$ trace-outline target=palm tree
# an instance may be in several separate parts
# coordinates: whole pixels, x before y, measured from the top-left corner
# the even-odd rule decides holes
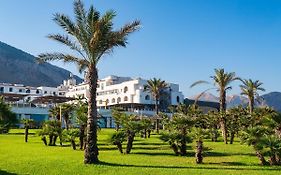
[[[226,95],[227,91],[232,89],[232,87],[230,85],[232,82],[239,79],[235,74],[234,72],[225,72],[225,70],[223,69],[215,69],[215,75],[213,76],[211,76],[212,82],[213,81],[215,88],[212,88],[208,89],[200,94],[197,98],[199,99],[205,92],[212,89],[216,89],[219,93],[220,105],[220,114],[221,112],[220,124],[225,144],[227,144],[227,135],[226,120],[225,116],[226,106]],[[190,86],[191,88],[199,84],[209,84],[209,82],[205,81],[197,81]]]
[[[22,121],[21,121],[24,126],[25,130],[25,142],[28,142],[29,128],[32,127],[33,123],[34,125],[34,120],[32,119],[22,119]]]
[[[116,15],[115,11],[107,11],[102,17],[99,12],[92,6],[86,11],[83,4],[80,0],[75,0],[74,3],[75,23],[67,16],[63,14],[54,14],[54,21],[65,31],[66,35],[54,34],[49,35],[48,38],[59,42],[77,53],[77,55],[73,55],[61,53],[45,53],[38,56],[40,61],[46,61],[61,60],[68,63],[76,63],[80,72],[87,70],[87,74],[86,81],[89,85],[88,110],[87,135],[87,141],[84,158],[84,164],[90,164],[99,162],[98,158],[97,135],[97,117],[96,96],[96,92],[98,76],[98,64],[102,57],[107,54],[112,53],[115,47],[126,47],[127,43],[128,35],[140,28],[140,21],[134,21],[131,23],[124,25],[120,30],[113,30],[113,20]]]
[[[168,86],[166,82],[160,79],[153,78],[153,79],[148,80],[146,85],[144,87],[144,91],[146,91],[150,92],[153,97],[155,101],[155,105],[156,117],[156,128],[158,134],[159,132],[159,121],[158,117],[159,111],[159,106],[160,98],[161,96],[164,91]]]
[[[229,132],[230,138],[230,144],[233,144],[235,136],[243,127],[243,123],[248,115],[248,111],[241,106],[239,106],[227,110],[227,115],[226,113],[227,119],[227,127]]]
[[[79,125],[79,136],[80,144],[80,148],[82,151],[85,147],[85,145],[84,143],[86,135],[85,135],[87,123],[87,118],[88,114],[87,113],[88,111],[87,104],[82,102],[83,101],[79,101],[77,105],[76,106],[75,110],[75,114],[77,122]]]
[[[74,110],[74,106],[73,104],[69,104],[65,103],[60,106],[62,116],[63,116],[65,122],[65,126],[67,130],[69,130],[70,120],[70,116],[71,114]]]
[[[254,150],[256,151],[256,155],[260,161],[261,165],[266,165],[269,163],[265,160],[262,150],[263,152],[264,146],[264,137],[266,130],[266,129],[261,126],[256,126],[254,127],[248,128],[244,131],[241,134],[241,142],[248,145],[249,146],[253,146]]]
[[[4,101],[4,97],[0,96],[0,134],[3,133],[8,133],[10,128],[10,127],[17,123],[17,119],[16,114],[12,112],[11,107]]]
[[[259,99],[259,96],[258,91],[265,91],[265,89],[261,87],[264,84],[258,80],[254,81],[251,79],[247,80],[247,79],[243,80],[240,81],[242,81],[242,85],[240,85],[241,91],[241,95],[244,95],[248,97],[249,103],[249,110],[250,114],[252,114],[254,109],[255,99]]]
[[[203,162],[203,148],[204,150],[203,143],[204,139],[208,137],[208,134],[204,128],[198,127],[199,128],[194,128],[193,131],[193,138],[195,139],[196,143],[196,151],[195,156],[197,165],[198,164],[202,164]]]

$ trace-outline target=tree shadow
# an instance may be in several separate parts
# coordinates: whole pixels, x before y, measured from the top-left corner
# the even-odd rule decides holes
[[[176,155],[172,153],[160,153],[162,152],[157,153],[153,152],[154,153],[142,152],[137,152],[135,153],[131,153],[134,154],[138,155],[153,156],[171,156],[175,157]]]
[[[210,165],[214,165],[229,166],[250,166],[250,165],[240,162],[220,162],[218,163],[206,163],[206,164]]]
[[[11,173],[6,171],[0,170],[0,174],[3,175],[18,175],[15,173]]]
[[[168,144],[158,143],[152,143],[140,142],[136,142],[138,143],[134,143],[134,145],[149,145],[162,146],[168,146]]]
[[[242,166],[243,165],[237,165],[241,163],[237,162],[232,162],[224,163],[225,166],[219,167],[202,166],[193,166],[189,167],[177,166],[167,166],[149,165],[139,165],[121,164],[104,162],[100,161],[98,165],[114,167],[118,167],[137,168],[146,168],[165,169],[190,169],[199,170],[203,169],[210,170],[238,170],[243,171],[243,170],[247,171],[251,170],[264,171],[280,171],[280,168],[275,167],[265,168],[249,168],[249,166],[246,167],[246,168]],[[243,167],[226,167],[228,166],[232,166],[234,165],[241,166]]]

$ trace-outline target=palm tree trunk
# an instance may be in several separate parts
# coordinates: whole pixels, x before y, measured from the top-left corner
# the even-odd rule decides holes
[[[44,135],[41,139],[46,146],[48,145],[47,142],[46,137]]]
[[[52,146],[56,146],[56,142],[58,137],[56,134],[53,139],[53,141]]]
[[[116,141],[115,143],[114,141],[114,145],[116,145],[118,149],[121,154],[123,153],[122,143],[120,141]]]
[[[83,150],[84,145],[85,131],[85,126],[84,125],[80,125],[80,134],[79,138],[80,144],[80,150]]]
[[[230,134],[230,144],[233,144],[234,140],[235,134],[236,133],[232,132]]]
[[[87,131],[87,142],[84,157],[84,162],[85,164],[89,164],[98,163],[99,161],[98,156],[97,137],[97,115],[96,96],[96,90],[97,86],[98,74],[96,66],[94,64],[90,64],[88,70],[87,78],[89,85],[89,89],[88,108],[88,112]]]
[[[29,127],[27,125],[25,128],[25,142],[29,142],[28,141]]]
[[[202,164],[203,162],[203,154],[202,156],[203,150],[203,143],[200,139],[198,142],[197,140],[196,153],[195,155],[196,159],[196,163],[198,164]]]
[[[73,150],[76,150],[76,144],[74,139],[71,139],[71,143]]]
[[[53,141],[53,137],[55,137],[51,134],[50,136],[49,134],[49,142],[48,146],[52,146]]]
[[[264,157],[260,151],[256,151],[256,155],[260,161],[261,165],[267,165],[267,162]]]
[[[178,150],[178,146],[174,143],[173,144],[172,142],[171,147],[176,155],[178,156],[179,154]]]
[[[249,110],[250,114],[253,114],[254,106],[254,99],[250,97],[249,98]]]
[[[220,90],[223,91],[220,94],[220,106],[221,118],[220,123],[222,134],[224,141],[225,144],[228,144],[227,138],[227,134],[226,121],[225,114],[224,114],[226,110],[226,92],[224,90]]]
[[[132,131],[128,131],[128,139],[127,143],[126,154],[130,154],[131,151],[133,146],[134,136],[135,138],[135,133]]]
[[[180,142],[181,144],[180,148],[180,152],[182,156],[186,156],[187,155],[186,148],[187,150],[186,144],[187,140],[186,142],[186,129],[183,129],[182,132],[182,138]]]
[[[155,104],[156,115],[157,119],[156,117],[156,131],[158,135],[159,133],[159,121],[158,117],[159,111],[159,106],[158,108],[159,101],[160,100],[156,99],[156,106]]]

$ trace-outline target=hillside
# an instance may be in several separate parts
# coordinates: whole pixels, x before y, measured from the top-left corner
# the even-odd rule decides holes
[[[271,107],[280,112],[281,112],[281,92],[270,92],[272,93],[265,94],[261,96],[262,102],[263,103],[257,105],[261,106],[267,106]],[[245,106],[247,106],[248,102],[247,98],[243,96],[235,95],[230,95],[232,96],[227,96],[227,100],[226,98],[227,104],[227,108],[230,108],[235,107],[240,105]],[[206,93],[199,98],[200,101],[215,102],[219,102],[219,98],[214,95],[210,93]],[[195,99],[199,96],[198,95],[196,96],[190,97],[190,99]]]
[[[30,86],[49,86],[53,87],[57,86],[61,84],[63,80],[69,77],[70,72],[62,68],[53,65],[48,63],[41,64],[37,64],[35,57],[23,51],[6,44],[0,41],[0,83],[7,83],[22,84]],[[79,83],[83,80],[77,76],[75,77]]]

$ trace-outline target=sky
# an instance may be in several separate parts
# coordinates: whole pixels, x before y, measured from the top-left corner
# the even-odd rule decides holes
[[[129,37],[127,48],[118,48],[110,55],[105,56],[98,65],[100,78],[110,75],[137,77],[148,79],[155,77],[169,82],[178,83],[185,96],[189,97],[199,93],[211,86],[203,85],[191,89],[189,85],[198,80],[209,80],[215,68],[223,68],[229,72],[236,72],[237,76],[248,79],[259,80],[264,83],[263,87],[269,92],[276,91],[281,91],[281,83],[280,79],[281,71],[281,0],[275,0],[167,0],[163,1],[157,0],[83,0],[87,9],[91,4],[102,13],[113,8],[118,13],[114,21],[116,30],[127,23],[137,19],[141,20],[142,26],[140,30]],[[52,20],[54,13],[63,13],[73,18],[73,0],[50,0],[46,1],[30,0],[0,0],[0,41],[4,42],[36,56],[41,53],[57,51],[68,52],[66,48],[45,37],[52,33],[64,33]],[[78,71],[75,65],[58,62],[51,62],[78,75]],[[239,83],[235,82],[229,94],[240,94]]]

